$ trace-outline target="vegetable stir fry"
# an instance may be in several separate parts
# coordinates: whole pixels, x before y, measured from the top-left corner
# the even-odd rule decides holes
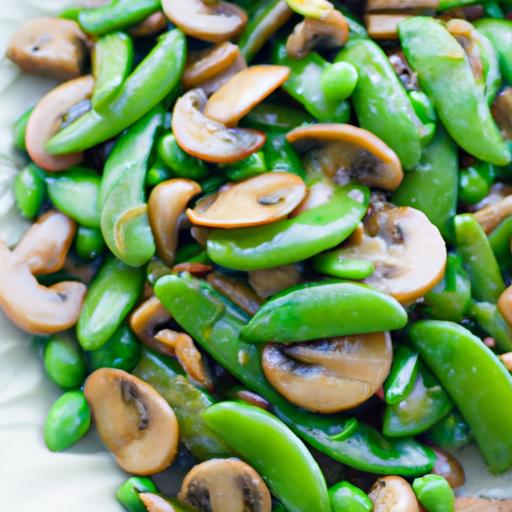
[[[21,116],[13,128],[16,147],[27,162],[15,178],[14,190],[19,213],[34,222],[14,248],[0,242],[0,307],[12,322],[44,344],[43,363],[48,377],[64,391],[48,412],[43,433],[49,451],[63,451],[81,440],[92,424],[120,467],[132,475],[116,493],[128,512],[431,512],[512,510],[512,502],[455,495],[466,479],[456,452],[474,441],[494,474],[512,470],[512,60],[512,6],[509,1],[441,0],[371,0],[347,3],[324,0],[112,0],[28,22],[12,34],[6,55],[25,72],[58,80],[59,84]],[[157,486],[151,477],[163,471],[178,475],[181,484],[172,492]]]

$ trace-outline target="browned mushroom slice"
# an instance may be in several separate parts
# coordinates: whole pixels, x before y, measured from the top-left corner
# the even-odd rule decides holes
[[[288,79],[290,72],[289,67],[274,65],[257,65],[248,67],[235,75],[209,98],[204,109],[205,116],[226,126],[235,126],[242,117],[246,114],[256,105],[261,102]]]
[[[165,181],[156,186],[152,191],[149,197],[148,204],[148,212],[149,220],[156,244],[158,255],[167,265],[172,266],[174,262],[178,239],[179,227],[179,219],[186,207],[188,203],[193,197],[201,192],[201,186],[194,181],[187,179],[178,178]]]
[[[221,190],[216,194],[199,201],[195,208],[187,210],[187,215],[192,223],[206,227],[235,228],[267,224],[284,218],[302,201],[306,193],[306,187],[301,178],[294,174],[281,172],[273,172],[259,175]]]
[[[504,88],[496,97],[492,106],[492,114],[504,136],[508,140],[512,140],[512,87],[509,86]]]
[[[137,307],[133,312],[130,317],[129,323],[132,330],[141,342],[153,349],[162,352],[161,348],[161,344],[154,340],[155,334],[160,331],[163,326],[169,322],[172,318],[168,311],[164,308],[159,299],[154,295]],[[168,350],[165,355],[173,356],[175,352]]]
[[[143,492],[145,493],[139,493],[139,497],[148,512],[176,512],[176,508],[168,501],[162,497],[156,494]]]
[[[502,500],[474,497],[457,497],[455,503],[455,512],[512,512],[512,499]]]
[[[403,179],[403,171],[398,157],[384,142],[369,131],[346,124],[317,124],[298,128],[289,132],[285,138],[300,151],[308,151],[307,159],[313,161],[323,174],[337,184],[345,184],[352,180],[356,180],[363,184],[387,190],[395,190]]]
[[[311,51],[317,49],[330,49],[343,46],[347,40],[349,35],[348,23],[342,13],[334,9],[321,19],[315,19],[307,16],[303,21],[296,25],[293,31],[287,39],[286,49],[289,56],[298,59],[302,58]]]
[[[43,215],[31,226],[13,252],[14,256],[22,263],[26,264],[34,275],[55,273],[63,268],[68,252],[76,231],[76,223],[64,214],[56,211],[49,211]]]
[[[197,262],[183,262],[173,266],[171,270],[173,272],[171,273],[188,272],[191,274],[198,275],[204,275],[213,270],[213,266],[208,264]]]
[[[45,144],[49,139],[60,127],[65,116],[69,109],[81,101],[91,97],[95,80],[90,74],[64,83],[53,89],[41,99],[30,116],[27,126],[25,140],[27,151],[31,159],[39,166],[49,171],[61,171],[81,162],[83,153],[75,153],[58,156],[50,155],[45,148]]]
[[[162,7],[166,16],[187,35],[203,40],[211,42],[220,42],[228,40],[237,35],[242,31],[247,22],[247,16],[244,10],[234,4],[222,1],[218,2],[204,2],[201,0],[162,0]]]
[[[512,326],[512,285],[510,285],[501,295],[498,302],[498,307],[500,312],[509,325]]]
[[[486,233],[490,233],[506,218],[512,215],[512,195],[510,195],[494,203],[487,205],[473,214]]]
[[[44,17],[27,22],[14,32],[9,41],[6,52],[7,57],[14,62],[26,73],[64,80],[75,78],[81,75],[86,53],[86,42],[87,38],[76,22],[60,18]]]
[[[435,446],[431,446],[436,456],[436,461],[432,473],[439,475],[444,477],[453,489],[463,486],[465,482],[465,473],[463,468],[459,461],[451,454]]]
[[[131,36],[135,38],[144,37],[149,37],[154,36],[162,32],[166,29],[167,25],[167,19],[162,11],[157,11],[149,16],[143,21],[129,29],[128,31]]]
[[[384,10],[418,9],[436,9],[439,5],[439,0],[368,0],[366,4],[366,11],[369,12]]]
[[[145,382],[122,370],[110,368],[102,368],[95,371],[87,378],[84,389],[85,396],[91,408],[94,420],[101,439],[114,456],[119,466],[127,472],[139,475],[149,475],[163,470],[171,464],[177,452],[179,435],[178,423],[173,410],[154,388]]]
[[[243,56],[240,54],[231,66],[224,71],[200,84],[200,87],[208,97],[217,91],[235,75],[242,70],[247,68],[246,62]]]
[[[483,77],[483,65],[482,61],[479,41],[479,37],[472,24],[465,19],[455,18],[447,21],[446,28],[457,40],[464,50],[467,56],[474,76],[477,81],[482,81]]]
[[[291,402],[306,409],[322,413],[331,413],[350,409],[366,401],[380,388],[388,374],[392,359],[391,339],[388,333],[372,333],[321,340],[291,345],[273,344],[266,345],[262,354],[262,367],[266,377],[275,389]]]
[[[392,14],[372,14],[366,16],[364,18],[368,33],[371,38],[379,40],[383,40],[398,39],[398,33],[397,28],[399,23],[411,16],[406,15]]]
[[[438,230],[421,211],[409,207],[402,207],[383,210],[376,213],[366,225],[366,233],[361,242],[352,241],[340,248],[338,252],[340,257],[366,260],[375,264],[375,272],[364,281],[382,292],[388,293],[401,302],[406,303],[421,297],[437,284],[443,275],[446,261],[446,249],[444,241]]]
[[[238,389],[232,392],[232,396],[237,400],[239,400],[251,405],[270,411],[272,408],[272,404],[259,395],[251,391],[244,389]]]
[[[265,142],[266,138],[265,134],[259,130],[236,128],[229,128],[206,117],[202,112],[207,100],[205,93],[200,89],[195,89],[188,92],[176,101],[172,119],[172,128],[177,142],[182,149],[193,156],[209,162],[218,163],[232,163],[243,159],[260,149]]]
[[[300,267],[294,264],[289,264],[267,269],[248,271],[250,285],[256,292],[259,296],[265,299],[277,293],[300,283],[302,277],[302,273]]]
[[[61,282],[50,287],[40,285],[30,271],[27,265],[19,262],[17,257],[0,241],[0,307],[13,323],[25,331],[34,334],[50,334],[62,331],[75,325],[78,319],[86,289],[84,284],[76,282]]]
[[[508,352],[506,353],[500,354],[498,357],[505,367],[509,372],[512,372],[512,352]]]
[[[372,487],[369,496],[374,505],[373,512],[420,512],[420,508],[414,492],[410,484],[402,478],[397,476],[385,476],[379,478]]]
[[[249,510],[253,512],[271,512],[271,498],[269,490],[258,473],[250,466],[244,462],[234,459],[212,459],[194,466],[184,478],[178,497],[184,503],[190,506],[197,512],[237,512]]]

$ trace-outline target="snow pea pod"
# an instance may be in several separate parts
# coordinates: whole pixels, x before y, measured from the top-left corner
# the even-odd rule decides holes
[[[390,405],[397,404],[408,397],[413,389],[417,379],[419,369],[418,354],[402,344],[395,353],[393,357],[393,364],[389,375],[384,384],[384,394],[386,403]]]
[[[252,154],[248,157],[238,162],[221,166],[225,176],[228,181],[237,181],[244,180],[269,171],[268,169],[263,151],[259,151]]]
[[[324,274],[342,279],[364,279],[374,273],[375,269],[374,264],[370,261],[362,259],[353,259],[344,257],[337,249],[318,255],[313,260],[313,266],[316,271]]]
[[[488,302],[473,302],[470,307],[469,312],[469,316],[477,322],[481,328],[489,334],[495,341],[499,349],[503,351],[512,351],[512,329],[508,322],[504,319],[496,305]]]
[[[30,163],[17,174],[14,183],[14,193],[17,206],[22,215],[27,218],[34,218],[39,212],[42,206],[47,190],[44,171],[33,163]]]
[[[131,266],[140,266],[147,262],[154,254],[156,249],[147,214],[145,183],[147,168],[155,136],[163,125],[164,111],[161,106],[157,106],[132,126],[128,130],[118,141],[106,164],[101,186],[101,229],[107,246],[121,261]]]
[[[498,301],[500,295],[506,289],[497,263],[488,240],[481,226],[471,214],[463,214],[455,216],[455,228],[457,248],[462,258],[470,277],[472,293],[477,300],[494,303]]]
[[[450,413],[432,427],[427,434],[429,438],[433,443],[441,448],[449,450],[458,450],[468,445],[472,440],[472,435],[469,426],[457,409],[453,409]]]
[[[445,238],[452,238],[453,227],[451,223],[457,208],[458,162],[457,147],[442,128],[438,127],[433,140],[424,150],[419,164],[412,170],[406,174],[397,190],[393,193],[392,201],[399,206],[411,206],[423,212],[434,225],[438,227]]]
[[[342,415],[322,415],[309,413],[292,405],[274,390],[265,378],[260,364],[261,356],[260,349],[256,345],[244,342],[240,337],[240,331],[249,318],[207,283],[188,276],[163,276],[155,285],[155,293],[177,321],[209,354],[247,387],[272,403],[274,413],[307,443],[335,460],[364,471],[411,476],[422,474],[432,468],[434,457],[431,451],[410,439],[398,440],[388,440],[370,427]]]
[[[251,110],[239,123],[243,126],[272,132],[276,131],[281,132],[287,132],[301,125],[313,123],[314,120],[312,116],[298,108],[275,102],[264,101]]]
[[[118,328],[126,316],[139,299],[142,292],[145,275],[144,270],[129,267],[110,255],[105,261],[90,286],[84,301],[77,326],[77,337],[82,347],[86,350],[95,350],[105,344]]]
[[[512,377],[493,352],[477,337],[460,325],[450,322],[426,320],[415,323],[410,330],[410,337],[413,345],[450,395],[468,423],[491,471],[496,472],[503,472],[512,466],[512,410],[510,406],[512,399]]]
[[[131,38],[126,34],[122,32],[115,32],[102,37],[96,42],[92,56],[92,64],[95,81],[91,103],[94,110],[101,111],[109,107],[112,100],[119,91],[132,69],[133,61],[133,43]]]
[[[157,147],[157,155],[168,168],[172,171],[175,176],[196,180],[202,179],[208,175],[208,169],[204,162],[186,153],[177,143],[175,136],[171,133],[163,136],[159,141]]]
[[[337,188],[328,202],[304,212],[291,219],[286,219],[270,224],[262,226],[227,230],[213,229],[207,243],[208,256],[215,262],[226,267],[241,270],[253,270],[273,267],[303,260],[339,244],[350,235],[366,212],[369,198],[369,191],[365,186],[349,185]]]
[[[395,151],[405,169],[411,169],[419,163],[421,155],[421,148],[420,131],[423,125],[414,110],[406,92],[383,50],[374,42],[368,39],[359,39],[348,43],[336,58],[336,62],[347,62],[357,69],[359,77],[352,99],[360,126],[372,132],[389,145]]]
[[[221,402],[210,407],[202,413],[202,417],[210,427],[228,443],[230,447],[252,466],[266,481],[272,492],[284,505],[289,512],[330,512],[330,503],[326,483],[322,472],[317,463],[300,439],[283,423],[270,413],[258,407],[236,402]]]
[[[115,136],[131,125],[164,99],[173,89],[180,79],[185,64],[186,46],[184,34],[177,28],[162,35],[154,48],[137,67],[124,83],[120,90],[104,113],[92,110],[85,114],[52,137],[47,145],[47,150],[52,154],[72,153],[90,148]]]
[[[49,198],[58,209],[85,227],[94,228],[98,228],[100,224],[99,193],[101,178],[97,172],[91,169],[80,167],[74,167],[66,171],[57,173],[47,173],[46,178]]]
[[[161,9],[161,4],[160,0],[112,0],[108,3],[94,8],[82,10],[78,16],[78,21],[84,31],[91,34],[100,35],[129,27],[134,25],[142,21],[155,12]]]
[[[398,30],[403,50],[410,65],[416,71],[423,90],[430,97],[443,124],[453,139],[469,153],[483,160],[499,165],[506,165],[510,160],[510,153],[493,119],[482,90],[476,83],[466,54],[455,38],[440,24],[432,18],[419,16],[407,19],[399,24]]]
[[[512,228],[512,217],[508,217],[499,224],[488,236],[489,242],[499,266],[504,271],[508,271],[512,264],[512,259],[510,258],[511,250]]]
[[[285,43],[281,42],[276,44],[273,55],[273,59],[276,64],[287,66],[291,69],[290,78],[281,86],[287,93],[304,106],[304,108],[320,122],[329,122],[344,123],[348,121],[350,114],[349,104],[345,101],[333,101],[326,98],[320,86],[321,77],[324,71],[331,65],[316,52],[310,52],[304,57],[300,59],[295,59],[288,56]]]
[[[273,170],[293,173],[298,175],[303,178],[305,177],[305,171],[301,160],[297,153],[291,145],[286,139],[285,135],[281,133],[271,133],[267,133],[267,139],[263,149],[264,154],[268,169]]]

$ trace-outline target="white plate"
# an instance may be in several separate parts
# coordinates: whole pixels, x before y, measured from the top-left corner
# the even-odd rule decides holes
[[[121,508],[114,499],[116,489],[126,477],[92,434],[72,449],[60,454],[52,454],[45,448],[42,435],[42,427],[47,410],[60,392],[43,374],[41,360],[30,338],[11,325],[0,313],[0,511],[27,512],[44,511],[59,512],[118,512]],[[50,81],[21,75],[14,66],[2,57],[0,61],[0,238],[13,245],[26,227],[26,223],[15,212],[12,191],[12,179],[23,163],[12,149],[11,127],[14,120],[48,90],[54,85]],[[0,12],[0,56],[4,54],[5,46],[10,33],[25,20],[58,11],[67,5],[73,4],[73,0],[3,0]],[[497,478],[488,474],[477,450],[471,447],[460,456],[467,473],[465,493],[490,497],[512,497],[512,471]]]

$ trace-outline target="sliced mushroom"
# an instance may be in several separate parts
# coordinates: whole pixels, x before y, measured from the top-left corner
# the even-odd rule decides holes
[[[250,315],[254,315],[262,304],[262,300],[251,288],[235,278],[219,272],[211,272],[206,279],[209,284],[216,290],[224,295],[228,298],[235,304]]]
[[[474,497],[457,497],[455,503],[455,512],[512,512],[512,499],[502,500]]]
[[[132,330],[141,342],[149,347],[162,353],[161,343],[156,341],[154,337],[156,333],[160,331],[163,326],[170,322],[172,318],[168,311],[163,306],[158,298],[154,295],[137,307],[131,314],[129,322]],[[174,352],[171,349],[163,354],[173,356]]]
[[[501,295],[498,302],[498,308],[500,312],[509,325],[512,326],[512,285],[510,285]]]
[[[497,95],[492,106],[492,114],[504,137],[508,140],[512,140],[512,87],[509,86],[500,91]]]
[[[64,265],[67,255],[76,231],[76,223],[64,214],[56,211],[49,211],[44,214],[31,226],[13,252],[13,254],[20,263],[26,264],[34,275],[47,274],[53,273],[61,270]]]
[[[286,217],[304,199],[306,192],[306,187],[302,179],[295,174],[280,172],[272,172],[259,175],[220,190],[217,194],[209,196],[198,202],[195,208],[187,210],[187,216],[193,224],[209,227],[218,227],[227,229],[259,225],[271,223]]]
[[[410,17],[410,15],[392,14],[371,14],[364,17],[368,33],[368,34],[372,39],[381,40],[393,40],[398,39],[398,24]]]
[[[492,205],[509,196],[512,195],[512,186],[508,184],[502,182],[498,182],[493,184],[489,193],[482,200],[475,204],[466,206],[468,210],[473,213],[478,211],[488,206]]]
[[[128,31],[131,36],[135,38],[145,37],[149,37],[154,36],[162,32],[166,29],[167,25],[167,19],[162,11],[157,11],[152,14],[147,18],[138,24],[129,29]]]
[[[61,282],[50,287],[45,287],[39,284],[27,265],[19,262],[17,257],[0,241],[0,307],[13,323],[25,331],[34,334],[51,334],[65,330],[75,325],[78,319],[86,289],[84,284],[76,282]]]
[[[208,99],[204,111],[205,116],[226,126],[232,127],[256,105],[265,99],[288,79],[291,70],[287,66],[269,65],[255,65],[242,70],[235,75]]]
[[[509,372],[512,372],[512,352],[508,352],[506,353],[500,354],[498,357],[505,367]]]
[[[483,75],[483,64],[481,56],[478,34],[471,23],[465,19],[455,18],[447,21],[446,28],[457,40],[463,49],[467,56],[474,76],[477,81],[482,81]]]
[[[487,205],[473,214],[475,218],[479,223],[487,234],[491,232],[506,218],[512,215],[512,195],[510,195],[494,203]]]
[[[330,200],[335,189],[332,181],[324,177],[323,179],[312,184],[309,188],[306,196],[296,209],[289,216],[294,217],[306,211],[326,203]]]
[[[60,18],[44,17],[27,22],[14,32],[9,41],[6,52],[7,57],[15,63],[26,73],[64,80],[75,78],[82,74],[87,48],[86,44],[87,38],[76,22]]]
[[[200,0],[162,0],[162,7],[166,16],[187,35],[203,40],[216,43],[228,40],[241,33],[246,24],[248,19],[245,11],[235,4],[221,1],[217,2],[208,2]]]
[[[419,512],[420,508],[414,492],[410,484],[402,478],[397,476],[384,476],[377,480],[370,491],[369,496],[374,505],[373,512]]]
[[[366,7],[366,11],[369,12],[384,10],[420,9],[436,9],[439,5],[439,0],[367,0]]]
[[[272,507],[270,492],[260,476],[251,466],[237,459],[212,459],[194,466],[184,479],[178,497],[184,503],[190,506],[197,512],[270,512]]]
[[[300,151],[308,151],[307,159],[333,181],[337,184],[345,184],[352,180],[356,180],[366,185],[392,191],[396,189],[402,181],[403,173],[401,165],[397,156],[384,142],[369,131],[346,124],[316,124],[297,128],[288,133],[286,139]]]
[[[211,265],[199,262],[183,262],[173,266],[171,270],[173,273],[186,272],[195,275],[203,275],[208,273],[213,270],[213,266]]]
[[[436,461],[432,473],[442,476],[447,480],[449,484],[453,489],[458,488],[463,486],[465,482],[465,473],[463,468],[459,461],[451,454],[434,446],[432,448],[436,456]]]
[[[240,160],[259,150],[265,142],[266,138],[264,133],[258,130],[237,128],[229,128],[206,117],[202,112],[207,100],[205,93],[200,89],[195,89],[188,92],[176,101],[172,119],[172,127],[176,140],[181,148],[189,154],[206,161],[216,163],[232,163]]]
[[[162,497],[156,494],[143,492],[138,495],[145,507],[147,512],[177,512],[175,507],[168,501]]]
[[[266,377],[275,389],[291,402],[306,409],[325,414],[342,411],[355,407],[369,399],[382,385],[389,372],[392,360],[392,348],[389,333],[384,332],[333,338],[291,345],[275,344],[266,345],[262,354],[262,367]]]
[[[251,286],[261,298],[265,299],[277,293],[300,283],[302,278],[302,272],[300,267],[295,264],[289,264],[267,269],[248,271],[249,281]]]
[[[114,456],[119,466],[127,472],[139,475],[149,475],[163,470],[171,464],[177,453],[179,434],[178,423],[173,410],[154,388],[145,382],[122,370],[110,368],[102,368],[95,371],[87,378],[84,389],[84,394],[91,408],[94,420],[101,439]]]
[[[232,396],[234,399],[242,401],[249,404],[269,411],[272,409],[272,404],[259,395],[251,391],[244,389],[237,389],[232,392]]]
[[[339,249],[339,257],[361,259],[372,262],[375,266],[375,272],[364,281],[382,292],[388,293],[404,304],[421,297],[437,284],[443,276],[446,262],[446,248],[444,240],[437,229],[421,211],[409,207],[382,209],[366,221],[366,233],[359,244],[356,239],[350,241]]]
[[[53,89],[41,99],[30,116],[27,126],[25,138],[26,148],[31,159],[39,166],[49,171],[61,171],[79,163],[83,158],[83,153],[75,153],[58,156],[50,155],[45,148],[45,144],[54,133],[58,131],[67,112],[75,105],[86,98],[91,98],[94,82],[92,75],[88,75],[64,83]]]
[[[193,197],[201,192],[201,186],[193,180],[178,178],[165,181],[156,186],[152,191],[149,197],[148,204],[148,213],[150,225],[155,239],[158,255],[167,265],[172,266],[174,262],[178,240],[179,228],[179,218],[183,213],[188,203]]]
[[[231,66],[224,71],[200,84],[200,88],[204,91],[207,96],[210,96],[222,87],[226,83],[235,75],[241,71],[247,68],[246,62],[243,56],[240,54]]]
[[[286,47],[287,52],[290,57],[298,59],[302,58],[312,50],[337,48],[343,46],[347,40],[349,35],[349,29],[347,21],[341,12],[333,9],[325,16],[320,19],[315,19],[307,16],[303,21],[296,25],[293,31],[289,36],[287,40]]]

